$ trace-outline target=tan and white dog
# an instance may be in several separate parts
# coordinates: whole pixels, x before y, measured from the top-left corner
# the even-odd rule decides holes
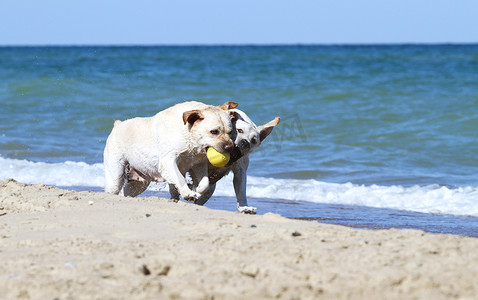
[[[229,110],[233,126],[233,132],[234,148],[231,153],[231,158],[228,164],[223,167],[215,167],[210,164],[208,169],[209,185],[209,189],[203,192],[199,198],[194,203],[201,205],[206,203],[215,191],[216,182],[232,171],[234,176],[233,181],[237,202],[238,210],[243,213],[256,214],[256,208],[248,206],[246,194],[247,175],[247,171],[249,164],[249,154],[259,147],[264,139],[270,134],[273,129],[280,121],[279,117],[261,126],[256,126],[248,116],[243,111],[236,109]],[[193,190],[199,188],[200,178],[195,174],[200,170],[198,165],[189,171],[193,182]],[[178,200],[180,194],[174,185],[170,185],[170,193],[172,199]]]
[[[125,196],[136,196],[143,192],[149,185],[151,181],[164,181],[175,187],[181,196],[187,201],[196,201],[201,198],[202,194],[209,191],[208,161],[206,155],[207,147],[213,147],[217,150],[224,153],[232,151],[234,145],[230,135],[233,129],[228,110],[237,107],[237,103],[228,102],[218,107],[208,105],[198,102],[185,102],[166,109],[151,117],[130,119],[123,121],[115,121],[114,126],[107,140],[104,152],[105,182],[105,191],[116,194],[120,193]],[[184,175],[193,168],[195,177],[196,187],[194,191],[189,188]]]

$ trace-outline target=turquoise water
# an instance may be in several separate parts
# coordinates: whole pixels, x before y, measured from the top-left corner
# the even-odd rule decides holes
[[[477,167],[478,161],[478,45],[398,45],[394,46],[258,46],[210,47],[0,47],[0,179],[15,177],[28,182],[40,181],[63,186],[102,186],[102,151],[114,119],[125,119],[137,116],[149,116],[178,102],[195,99],[212,105],[234,100],[259,126],[280,115],[281,122],[250,160],[250,197],[269,197],[297,201],[361,205],[418,211],[478,215]],[[232,186],[225,186],[219,196],[233,196]]]

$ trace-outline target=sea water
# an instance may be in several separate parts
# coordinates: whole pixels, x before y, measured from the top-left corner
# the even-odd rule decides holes
[[[104,184],[102,157],[105,142],[116,118],[122,120],[138,116],[150,116],[178,102],[194,100],[216,105],[235,100],[258,126],[280,116],[282,121],[252,156],[248,174],[248,195],[250,204],[261,208],[262,212],[271,211],[297,218],[322,220],[360,227],[407,227],[411,220],[426,218],[425,225],[411,226],[426,229],[445,217],[450,226],[436,231],[478,236],[478,75],[478,45],[378,45],[374,46],[257,46],[137,47],[0,47],[0,179],[12,178],[25,183],[42,183],[71,188],[101,190]],[[225,202],[234,209],[233,177],[229,176],[220,182],[214,196],[207,205],[222,208]],[[167,195],[167,186],[153,184],[147,193]],[[384,216],[389,225],[379,226],[377,216]],[[447,230],[459,222],[465,230]],[[397,216],[412,214],[403,224]]]

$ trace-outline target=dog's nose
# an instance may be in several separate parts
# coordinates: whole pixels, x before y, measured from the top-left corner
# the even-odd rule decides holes
[[[227,151],[231,151],[233,147],[233,144],[225,144],[224,149]]]
[[[247,140],[243,139],[244,140],[241,140],[240,144],[240,148],[244,149],[248,149],[250,148],[250,144]]]

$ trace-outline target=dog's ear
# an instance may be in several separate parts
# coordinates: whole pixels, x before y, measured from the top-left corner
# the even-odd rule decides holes
[[[189,123],[191,126],[195,124],[195,123],[204,119],[204,117],[201,111],[199,110],[190,110],[192,111],[187,111],[183,113],[183,120],[184,124]]]
[[[257,127],[260,132],[260,141],[262,142],[272,131],[274,127],[275,126],[280,123],[280,119],[281,118],[277,117],[275,119],[271,121],[266,124]]]
[[[219,108],[226,111],[230,109],[236,108],[238,105],[238,103],[233,102],[229,102],[229,101],[217,107]]]

